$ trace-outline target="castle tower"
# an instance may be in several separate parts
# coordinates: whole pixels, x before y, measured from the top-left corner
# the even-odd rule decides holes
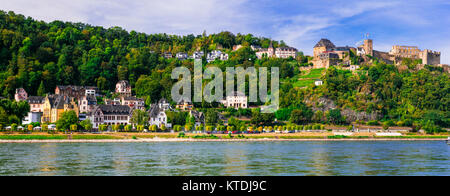
[[[420,56],[422,60],[422,63],[426,65],[436,65],[440,64],[440,58],[441,54],[440,52],[436,52],[426,49],[422,51]]]
[[[271,40],[268,50],[268,57],[270,57],[274,56],[275,52],[274,54],[274,50],[273,45]]]
[[[366,54],[366,55],[370,55],[373,56],[373,40],[369,39],[365,39],[364,42],[363,48]]]

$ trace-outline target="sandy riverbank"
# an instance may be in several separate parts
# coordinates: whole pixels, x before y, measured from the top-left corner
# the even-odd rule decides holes
[[[446,139],[424,138],[387,138],[355,139],[295,139],[275,139],[271,138],[253,139],[190,139],[168,138],[154,138],[152,139],[101,139],[79,140],[71,140],[67,139],[63,140],[0,140],[0,143],[142,143],[165,142],[269,142],[292,141],[298,142],[305,141],[446,141]]]

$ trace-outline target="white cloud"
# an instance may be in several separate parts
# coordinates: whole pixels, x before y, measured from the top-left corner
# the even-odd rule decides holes
[[[49,22],[55,20],[82,22],[106,27],[119,26],[129,30],[134,30],[147,33],[190,34],[199,34],[206,30],[208,34],[225,30],[235,33],[251,33],[258,36],[271,37],[277,40],[284,40],[287,44],[298,48],[310,55],[313,45],[322,37],[333,37],[333,41],[338,42],[345,40],[344,44],[348,42],[358,41],[359,37],[352,39],[350,34],[359,35],[372,31],[377,31],[379,39],[374,42],[384,45],[378,50],[386,49],[392,40],[405,40],[420,46],[437,41],[432,48],[443,52],[443,61],[449,63],[449,57],[445,54],[448,48],[437,46],[450,41],[444,34],[449,30],[448,25],[450,21],[444,8],[449,5],[447,0],[432,0],[424,2],[417,0],[399,0],[378,2],[362,0],[345,1],[337,0],[330,1],[320,0],[310,2],[291,0],[276,2],[265,0],[232,0],[226,1],[214,0],[77,0],[0,0],[1,9],[6,11],[10,10],[20,14]],[[428,34],[435,34],[431,38]]]
[[[353,3],[352,1],[344,5],[346,6],[337,6],[333,8],[332,8],[331,12],[335,14],[340,17],[352,17],[363,13],[369,11],[377,10],[378,9],[390,7],[398,5],[400,3],[393,1],[383,1],[385,2],[379,1],[360,1]]]

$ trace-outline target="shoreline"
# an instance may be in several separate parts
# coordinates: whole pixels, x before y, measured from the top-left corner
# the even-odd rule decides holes
[[[0,144],[5,143],[149,143],[172,142],[280,142],[289,141],[293,142],[312,141],[445,141],[448,139],[436,138],[376,138],[372,138],[356,139],[352,138],[334,139],[275,139],[271,138],[261,139],[184,139],[174,138],[170,139],[160,138],[154,138],[152,139],[80,139],[76,140],[66,139],[62,140],[58,139],[52,140],[0,140]]]

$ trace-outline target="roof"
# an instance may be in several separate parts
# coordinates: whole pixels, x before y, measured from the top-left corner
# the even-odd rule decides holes
[[[63,98],[65,97],[61,95],[51,95],[50,97],[49,95],[49,100],[52,108],[60,109],[64,109],[64,103],[67,101]]]
[[[117,83],[123,83],[127,85],[128,86],[129,86],[129,82],[126,80],[122,80]]]
[[[141,98],[139,98],[132,96],[127,96],[129,97],[124,97],[124,100],[137,101],[145,101]]]
[[[28,96],[28,100],[27,98],[28,103],[33,104],[40,104],[44,103],[45,99],[45,97],[39,96],[30,96],[29,98]]]
[[[71,88],[71,89],[76,91],[88,89],[98,89],[97,87],[91,86],[83,86],[67,85],[58,85],[57,88],[59,88],[61,90],[67,90],[65,89]]]
[[[158,116],[161,112],[164,112],[164,109],[160,108],[159,105],[160,104],[152,104],[149,111],[149,117],[153,118]]]
[[[164,98],[163,98],[159,100],[158,103],[168,103],[168,101]]]
[[[297,51],[297,49],[293,47],[281,47],[276,49],[281,50],[292,50]]]
[[[125,105],[100,105],[99,104],[98,109],[100,109],[104,115],[129,115],[131,110],[131,109],[129,106]]]
[[[245,94],[239,91],[233,91],[232,94],[232,96],[247,96]],[[228,94],[227,95],[228,97]]]
[[[319,47],[334,48],[336,47],[330,40],[323,38],[314,46],[314,48]]]
[[[200,112],[196,110],[191,110],[190,112],[190,116],[191,114],[194,118],[196,122],[203,122],[204,120],[204,113],[202,112]]]
[[[182,97],[180,101],[177,102],[177,104],[183,104],[187,103],[188,104],[192,104],[191,100],[189,98],[183,97]]]

